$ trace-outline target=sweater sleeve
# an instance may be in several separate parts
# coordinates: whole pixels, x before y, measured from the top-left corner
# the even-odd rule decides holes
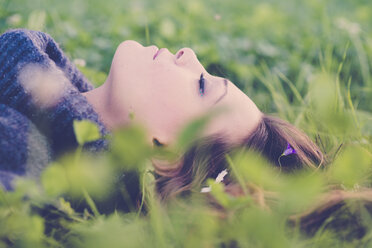
[[[43,32],[24,29],[14,29],[6,32],[0,36],[0,75],[2,75],[0,82],[1,88],[8,88],[12,85],[15,86],[12,82],[22,66],[32,63],[42,64],[48,66],[53,63],[64,72],[65,75],[76,88],[81,92],[85,92],[93,89],[94,87],[65,55],[58,45],[51,36]]]
[[[36,31],[20,29],[16,29],[7,32],[0,36],[0,102],[17,111],[31,121],[46,138],[51,145],[53,158],[77,146],[77,142],[73,129],[73,121],[85,119],[92,121],[99,126],[102,136],[107,135],[108,131],[93,108],[81,93],[93,89],[92,85],[74,65],[67,58],[54,40],[47,34]],[[87,144],[86,148],[93,151],[97,151],[108,148],[106,140],[102,139]]]
[[[0,104],[0,183],[8,190],[12,188],[12,182],[15,177],[24,176],[31,178],[38,178],[42,170],[50,161],[50,150],[49,145],[45,138],[31,122],[26,117],[15,110],[3,104]]]

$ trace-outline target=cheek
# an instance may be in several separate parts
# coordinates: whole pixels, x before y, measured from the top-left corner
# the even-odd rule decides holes
[[[165,112],[165,114],[174,116],[176,119],[187,118],[190,116],[195,115],[201,110],[198,104],[200,99],[197,99],[196,91],[197,89],[192,85],[193,81],[188,75],[182,75],[182,73],[175,75],[170,72],[169,73],[161,74],[154,75],[154,80],[152,84],[149,88],[151,90],[149,98],[151,98],[156,102],[157,108],[161,111]]]
[[[204,111],[202,107],[202,98],[198,99],[197,90],[197,81],[198,77],[190,72],[179,68],[171,63],[161,62],[156,63],[140,54],[124,56],[124,53],[131,53],[131,49],[123,46],[121,51],[115,55],[110,75],[116,86],[114,93],[120,101],[122,106],[134,112],[135,116],[135,120],[145,125],[151,132],[168,133],[174,136],[186,123],[199,115]],[[133,46],[133,51],[137,48]]]
[[[201,113],[201,109],[196,100],[190,87],[187,89],[182,87],[186,82],[175,81],[163,78],[156,77],[154,82],[143,90],[141,99],[136,99],[137,103],[136,109],[137,107],[138,114],[142,121],[147,123],[151,128],[153,130],[164,133],[168,133],[175,135],[187,122],[196,117]]]

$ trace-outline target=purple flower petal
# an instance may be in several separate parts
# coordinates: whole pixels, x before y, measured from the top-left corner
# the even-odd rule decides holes
[[[287,156],[291,154],[296,154],[296,150],[291,147],[289,143],[288,142],[287,147],[282,154],[283,156]]]

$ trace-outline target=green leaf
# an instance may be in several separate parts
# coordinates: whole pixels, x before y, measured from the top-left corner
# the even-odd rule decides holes
[[[197,138],[201,136],[201,134],[207,125],[212,119],[212,118],[226,110],[226,108],[219,108],[211,111],[207,114],[197,118],[188,123],[182,130],[179,134],[178,137],[178,143],[177,143],[179,148],[187,150],[197,139]]]
[[[224,190],[224,185],[220,183],[216,183],[213,179],[208,179],[207,181],[210,188],[211,186],[211,193],[219,203],[220,204],[225,207],[227,207],[229,204],[229,198],[227,194]]]
[[[103,84],[105,81],[107,77],[107,75],[103,72],[95,70],[90,68],[77,65],[78,69],[87,77],[89,81],[93,83],[95,87],[97,87]]]
[[[80,158],[79,163],[74,163],[74,156],[66,156],[60,159],[58,163],[55,162],[48,166],[42,174],[41,179],[42,184],[47,194],[51,196],[58,196],[67,193],[75,198],[83,196],[83,188],[94,198],[104,198],[111,189],[113,180],[115,175],[111,166],[108,166],[108,162],[106,158],[102,156],[89,156],[85,155]]]
[[[65,200],[64,198],[60,197],[59,200],[59,206],[58,204],[59,210],[60,210],[64,212],[70,216],[73,216],[71,215],[75,214],[75,212],[73,208],[71,206],[70,202],[66,201]]]
[[[45,11],[40,11],[36,10],[31,12],[28,19],[28,23],[27,25],[29,29],[38,30],[43,30],[45,26],[47,16]]]
[[[79,145],[84,145],[85,143],[93,141],[98,139],[101,137],[100,132],[98,126],[94,123],[88,120],[83,120],[79,121],[75,119],[73,123],[75,135]]]
[[[287,175],[281,175],[283,183],[278,188],[278,192],[280,195],[280,209],[281,213],[299,212],[304,210],[312,205],[324,190],[324,181],[320,174],[309,171],[302,171],[299,173],[295,173]]]
[[[47,194],[52,196],[56,196],[61,194],[67,191],[69,187],[68,178],[67,180],[65,168],[59,164],[55,163],[52,163],[52,164],[48,166],[44,172],[42,173],[41,180],[43,186]]]
[[[119,159],[123,163],[119,163],[126,168],[135,167],[133,168],[139,169],[139,165],[150,155],[151,150],[149,146],[146,141],[146,131],[143,126],[137,125],[131,125],[116,131],[112,137],[111,144],[112,144],[111,148],[114,156]]]
[[[349,146],[339,155],[330,168],[329,173],[333,180],[341,183],[348,188],[353,188],[356,184],[360,184],[365,183],[369,176],[371,172],[371,163],[372,161],[369,152],[363,148],[358,146]]]
[[[245,149],[236,149],[232,154],[233,175],[239,180],[242,187],[247,183],[253,183],[263,188],[268,189],[276,190],[281,183],[281,179],[278,175],[279,171],[275,170],[264,157],[257,152]]]

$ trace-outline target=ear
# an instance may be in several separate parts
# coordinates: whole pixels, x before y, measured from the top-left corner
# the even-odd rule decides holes
[[[156,131],[152,131],[154,132],[149,131],[148,136],[149,139],[150,137],[150,141],[153,145],[154,146],[161,147],[168,146],[172,144],[174,140],[174,137],[168,132]]]
[[[154,146],[162,147],[166,145],[165,144],[159,141],[157,138],[153,137],[152,141]]]
[[[183,164],[183,157],[181,156],[177,159],[173,161],[172,161],[161,159],[151,158],[151,161],[154,167],[158,170],[165,170],[177,168]],[[153,137],[152,142],[154,147],[167,147],[168,145],[167,143],[160,141],[157,137]]]
[[[169,176],[173,172],[179,168],[183,165],[183,158],[181,158],[175,161],[170,161],[152,158],[151,157],[151,161],[153,165],[157,174],[164,176]]]

